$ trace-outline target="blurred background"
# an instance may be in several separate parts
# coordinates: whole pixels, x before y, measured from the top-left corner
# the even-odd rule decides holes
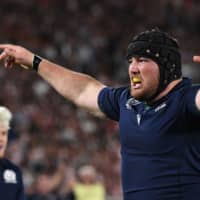
[[[0,42],[19,44],[31,50],[39,55],[59,64],[77,71],[90,74],[109,86],[116,86],[128,84],[127,63],[125,58],[127,46],[132,37],[139,32],[156,27],[168,32],[177,38],[181,49],[183,65],[183,74],[189,76],[195,84],[200,81],[200,67],[192,62],[192,56],[200,53],[200,0],[164,0],[158,1],[132,0],[0,0],[0,17],[1,21]],[[118,125],[112,121],[95,118],[83,110],[77,108],[58,94],[34,72],[28,72],[18,67],[11,70],[3,68],[3,63],[0,72],[0,82],[1,86],[0,103],[8,107],[14,114],[10,136],[10,141],[7,153],[7,157],[22,168],[27,198],[29,200],[69,200],[74,199],[72,192],[78,182],[84,183],[80,176],[80,170],[84,165],[89,166],[87,173],[92,173],[92,177],[88,180],[96,185],[96,181],[100,184],[101,192],[105,192],[106,200],[121,200],[120,165],[120,148],[118,130]]]

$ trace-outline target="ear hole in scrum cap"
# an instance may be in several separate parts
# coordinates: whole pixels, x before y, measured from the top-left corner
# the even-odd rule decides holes
[[[165,89],[165,88],[170,82],[179,78],[182,76],[181,63],[181,56],[179,47],[178,43],[175,38],[174,38],[165,32],[161,31],[157,28],[150,30],[148,30],[137,35],[132,39],[128,46],[126,59],[127,58],[129,61],[132,57],[137,56],[142,57],[146,57],[151,59],[157,63],[159,67],[160,77],[159,85],[157,91],[153,96],[152,98],[156,96],[162,91]]]

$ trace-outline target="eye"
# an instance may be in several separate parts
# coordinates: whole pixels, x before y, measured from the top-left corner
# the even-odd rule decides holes
[[[130,65],[132,63],[132,59],[128,59],[127,61]]]
[[[149,59],[141,57],[139,59],[138,57],[138,62],[148,62],[149,60]]]
[[[8,131],[3,131],[2,130],[1,135],[4,136],[8,135]]]

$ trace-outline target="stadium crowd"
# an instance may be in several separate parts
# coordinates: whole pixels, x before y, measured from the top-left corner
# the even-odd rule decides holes
[[[200,47],[194,44],[200,44],[200,2],[196,0],[165,0],[157,2],[141,0],[128,0],[124,1],[106,0],[97,1],[87,0],[62,0],[58,1],[50,0],[1,0],[0,13],[1,23],[0,42],[18,43],[34,51],[41,56],[49,59],[64,66],[70,67],[78,71],[85,72],[94,76],[108,85],[128,84],[127,65],[125,58],[127,45],[132,36],[145,28],[158,27],[175,35],[179,40],[183,57],[183,68],[194,80],[199,82],[200,78],[198,67],[191,63],[192,55],[200,51]],[[10,141],[7,156],[19,166],[23,172],[26,193],[29,200],[37,200],[41,199],[48,200],[70,200],[71,182],[75,180],[79,167],[86,164],[94,166],[98,173],[97,179],[104,185],[108,199],[117,200],[121,196],[120,173],[120,148],[118,132],[118,126],[113,122],[96,118],[84,111],[77,108],[60,96],[35,74],[29,73],[19,68],[12,70],[0,68],[1,93],[0,98],[0,104],[8,107],[14,114],[10,136]]]

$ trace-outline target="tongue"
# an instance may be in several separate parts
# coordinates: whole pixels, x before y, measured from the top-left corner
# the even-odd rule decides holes
[[[140,87],[141,84],[140,83],[136,83],[135,85],[134,83],[134,88],[136,89]]]

